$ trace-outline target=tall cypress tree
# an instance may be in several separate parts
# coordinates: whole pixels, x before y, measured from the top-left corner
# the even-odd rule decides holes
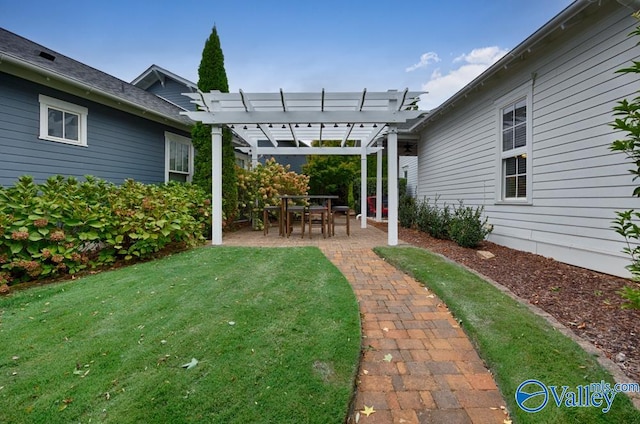
[[[200,91],[205,92],[216,90],[223,92],[229,92],[227,76],[224,66],[224,58],[216,28],[214,25],[211,34],[205,43],[200,64],[198,70],[198,87]],[[232,134],[230,130],[224,127],[222,137],[223,164],[222,177],[223,210],[226,216],[227,223],[232,223],[237,214],[237,177],[235,169],[235,156],[232,144]],[[192,130],[192,141],[196,150],[194,161],[194,173],[193,182],[210,192],[212,186],[211,163],[211,128],[207,125],[197,123]]]

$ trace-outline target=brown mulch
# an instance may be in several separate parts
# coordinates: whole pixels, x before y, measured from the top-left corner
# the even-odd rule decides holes
[[[418,230],[399,228],[399,238],[408,243],[440,254],[476,271],[502,285],[521,298],[525,299],[550,314],[566,327],[601,350],[633,381],[640,381],[640,310],[621,309],[624,300],[617,292],[626,285],[638,285],[629,280],[569,265],[538,255],[512,249],[486,241],[475,249],[464,248],[451,241],[436,239]],[[495,254],[493,259],[481,259],[476,250],[485,250]],[[374,224],[386,230],[386,224]]]

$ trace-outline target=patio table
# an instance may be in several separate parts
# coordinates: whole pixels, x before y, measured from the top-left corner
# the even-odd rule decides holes
[[[340,197],[336,195],[281,195],[279,197],[281,201],[280,228],[284,227],[284,231],[281,231],[281,235],[286,236],[288,232],[289,227],[288,214],[288,206],[289,200],[327,200],[327,206],[330,219],[331,219],[331,203],[332,199],[337,199]]]

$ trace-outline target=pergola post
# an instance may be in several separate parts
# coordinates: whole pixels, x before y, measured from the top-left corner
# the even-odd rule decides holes
[[[388,240],[388,245],[393,246],[398,245],[398,171],[397,148],[397,127],[390,124],[387,137],[388,159]]]
[[[213,125],[211,128],[211,143],[212,165],[212,197],[211,201],[212,205],[212,245],[222,245],[222,158],[222,130],[220,126]]]
[[[361,228],[367,228],[367,160],[366,147],[363,146],[361,156],[361,194],[360,192],[361,201],[360,206],[361,204]]]
[[[377,153],[376,183],[376,222],[382,222],[382,200],[383,194],[382,185],[383,169],[382,165],[383,159],[383,153],[381,149]],[[378,147],[382,147],[384,141],[380,140],[378,142]]]
[[[257,147],[251,149],[251,168],[254,169],[257,167],[258,163],[258,158]]]

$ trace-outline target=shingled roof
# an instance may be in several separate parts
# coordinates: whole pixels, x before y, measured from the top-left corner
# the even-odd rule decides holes
[[[107,104],[113,107],[123,106],[122,109],[158,121],[188,126],[194,123],[185,116],[180,115],[180,108],[152,94],[129,83],[70,58],[4,29],[0,27],[0,71],[6,71],[4,62],[42,74],[83,90],[86,98]]]

